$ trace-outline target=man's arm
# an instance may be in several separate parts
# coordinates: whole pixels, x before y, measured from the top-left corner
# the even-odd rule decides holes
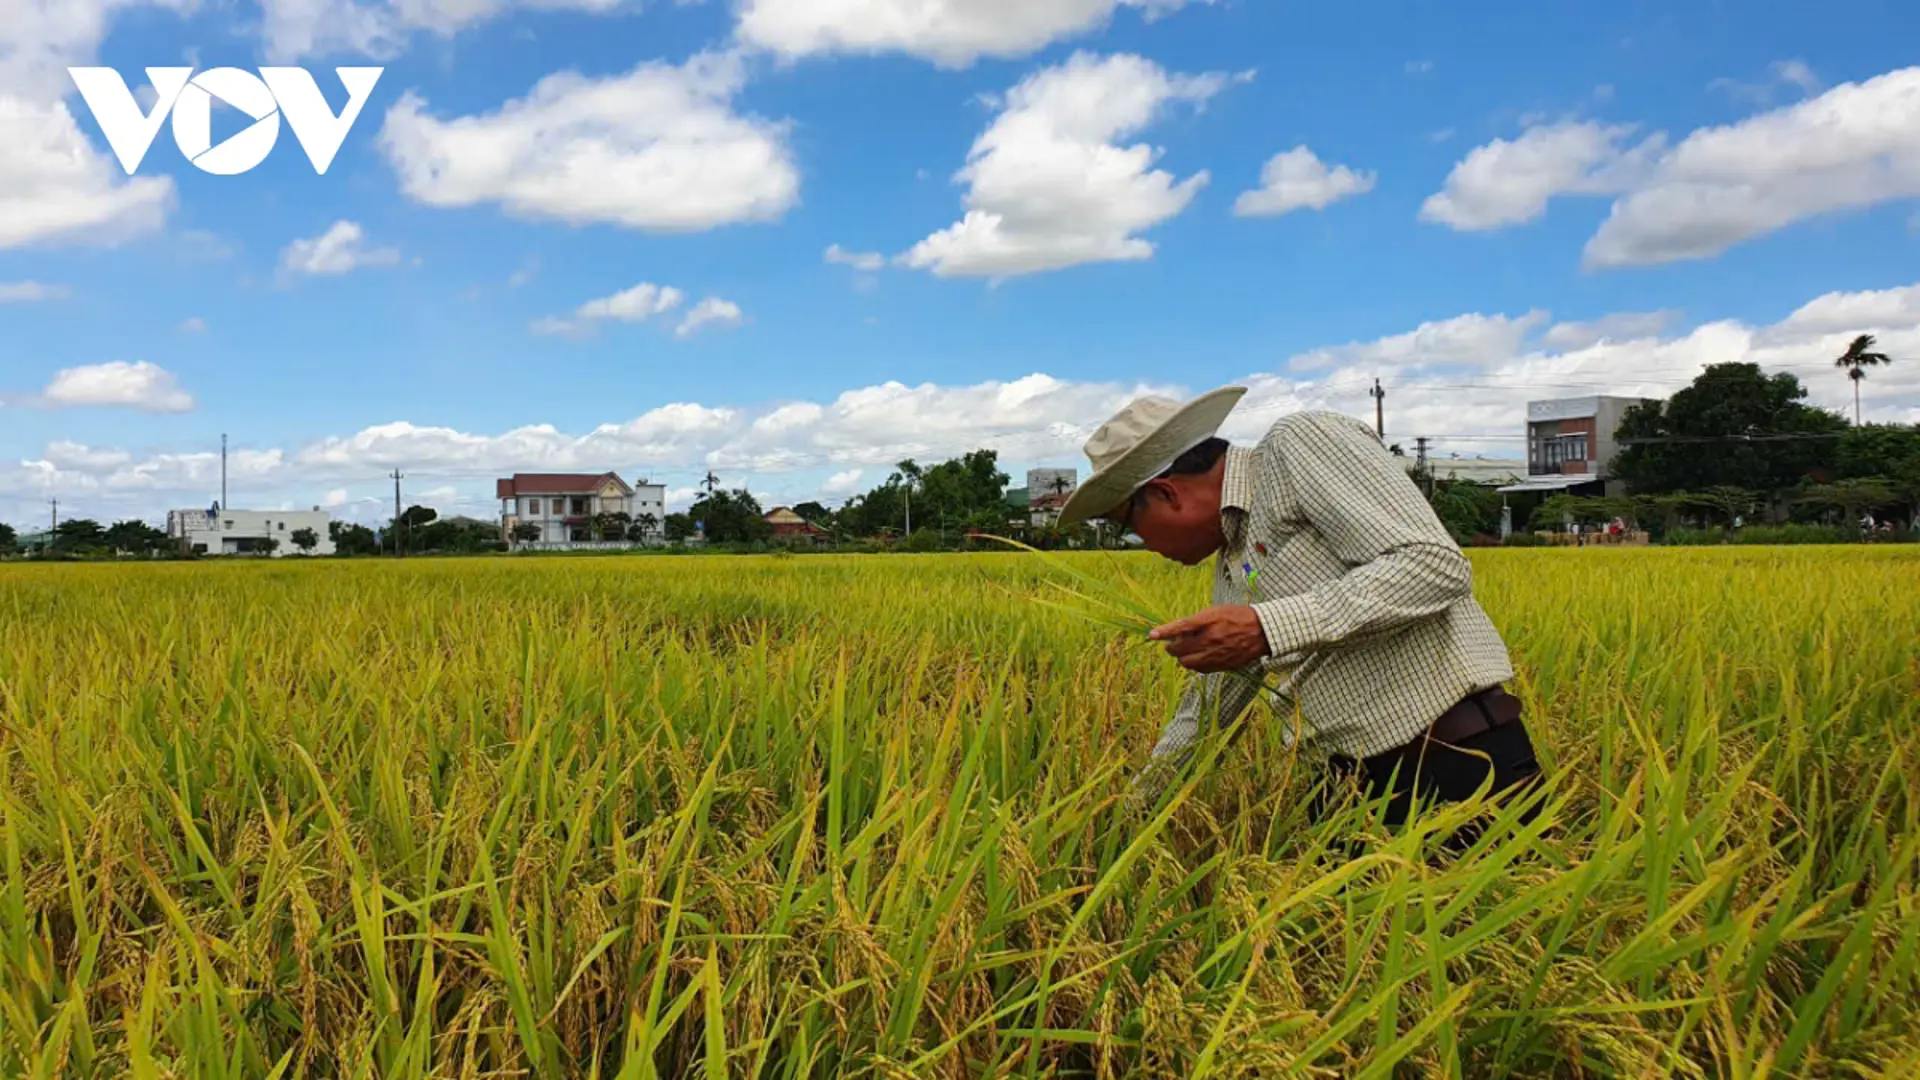
[[[1393,633],[1436,615],[1471,592],[1471,566],[1399,462],[1361,423],[1335,413],[1302,413],[1278,421],[1261,443],[1269,467],[1294,490],[1307,520],[1351,571],[1305,593],[1253,604],[1273,656],[1322,649]]]
[[[1165,726],[1153,750],[1151,759],[1130,786],[1128,799],[1138,808],[1158,799],[1168,780],[1184,763],[1199,735],[1201,719],[1212,715],[1215,725],[1224,727],[1238,717],[1253,700],[1258,690],[1262,673],[1256,665],[1243,670],[1244,675],[1228,672],[1192,676],[1172,717]]]

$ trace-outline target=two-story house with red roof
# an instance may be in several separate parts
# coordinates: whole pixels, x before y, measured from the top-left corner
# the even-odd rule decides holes
[[[501,523],[504,537],[514,540],[515,528],[524,522],[538,527],[540,536],[531,543],[558,544],[601,541],[592,529],[598,515],[626,514],[636,524],[651,520],[652,532],[657,533],[665,519],[665,486],[643,480],[631,485],[612,472],[600,474],[519,473],[496,481],[496,495],[501,501]]]

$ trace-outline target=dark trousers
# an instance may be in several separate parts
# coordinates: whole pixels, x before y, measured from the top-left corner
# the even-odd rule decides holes
[[[1398,748],[1360,761],[1337,754],[1330,759],[1330,783],[1321,787],[1315,799],[1314,818],[1323,818],[1333,797],[1356,780],[1365,799],[1387,798],[1385,825],[1400,827],[1418,805],[1460,801],[1472,797],[1492,772],[1491,792],[1509,797],[1522,793],[1542,774],[1516,699],[1497,687],[1468,697],[1431,731]],[[1444,843],[1456,852],[1472,845],[1484,827],[1484,821],[1458,828]],[[1462,717],[1486,717],[1484,723],[1470,723],[1465,734],[1458,732]],[[1532,821],[1539,807],[1533,803],[1522,812],[1522,821]]]

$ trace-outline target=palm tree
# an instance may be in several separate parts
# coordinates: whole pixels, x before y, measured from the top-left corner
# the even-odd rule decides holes
[[[1874,335],[1862,334],[1853,340],[1845,353],[1835,360],[1835,367],[1847,369],[1849,379],[1853,382],[1856,401],[1856,427],[1860,422],[1860,383],[1866,376],[1865,368],[1891,363],[1891,358],[1883,353],[1871,351],[1875,343]]]

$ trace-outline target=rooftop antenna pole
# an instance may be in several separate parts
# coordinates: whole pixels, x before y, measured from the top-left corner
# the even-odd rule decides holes
[[[220,504],[223,510],[228,508],[227,450],[228,442],[228,436],[223,432],[222,437],[221,462],[221,499]]]
[[[1384,443],[1384,432],[1383,405],[1385,392],[1376,376],[1373,387],[1368,392],[1370,397],[1374,398],[1376,405],[1376,434]]]

